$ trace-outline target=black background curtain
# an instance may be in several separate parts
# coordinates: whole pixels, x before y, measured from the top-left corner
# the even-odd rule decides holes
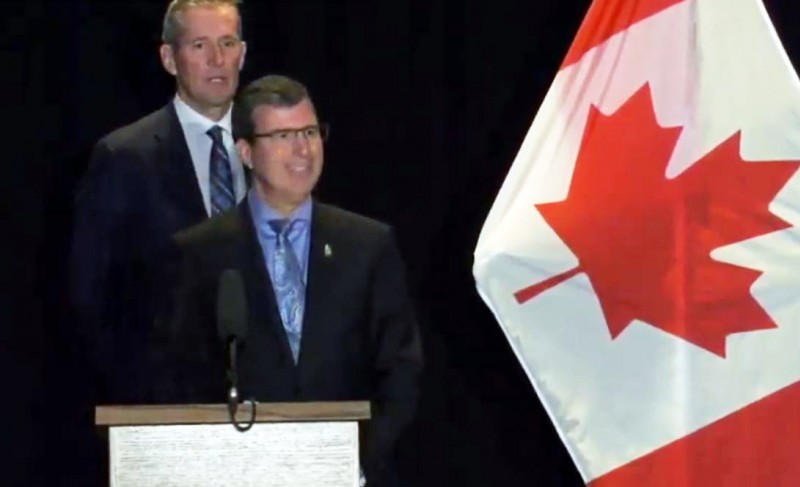
[[[308,85],[321,117],[332,126],[318,198],[395,224],[419,305],[426,357],[422,402],[416,423],[404,437],[400,450],[402,474],[411,486],[580,485],[579,476],[495,320],[477,295],[471,273],[472,255],[481,225],[589,4],[588,0],[402,1],[249,1],[242,7],[248,52],[241,85],[270,72],[293,76]],[[90,378],[75,341],[65,302],[66,258],[72,195],[93,143],[102,135],[163,105],[174,93],[174,80],[159,66],[157,47],[166,1],[39,1],[4,4],[2,18],[3,156],[3,195],[4,249],[0,367],[6,372],[2,397],[3,484],[85,485],[93,453],[85,445],[91,422],[84,392]],[[800,60],[800,5],[794,0],[764,2],[792,61]]]

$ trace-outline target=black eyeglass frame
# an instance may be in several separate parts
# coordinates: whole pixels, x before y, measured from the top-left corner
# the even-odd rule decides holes
[[[296,129],[281,129],[269,132],[261,133],[254,133],[252,136],[253,139],[262,138],[281,140],[277,138],[283,135],[294,134],[295,140],[302,133],[306,138],[310,137],[304,133],[311,129],[315,129],[318,131],[320,140],[324,142],[328,139],[330,131],[330,127],[328,123],[323,122],[316,125],[311,125]]]

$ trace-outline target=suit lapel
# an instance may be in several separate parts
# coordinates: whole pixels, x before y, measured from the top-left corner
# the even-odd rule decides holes
[[[292,363],[291,351],[282,322],[275,297],[274,291],[255,228],[246,198],[239,205],[237,209],[242,224],[243,250],[239,255],[240,260],[239,267],[242,271],[248,292],[248,306],[251,316],[249,321],[253,324],[266,323],[281,344],[284,359]]]
[[[310,243],[308,263],[308,274],[305,307],[299,364],[305,368],[310,367],[315,357],[321,356],[314,350],[321,344],[326,319],[335,307],[335,303],[330,302],[329,286],[335,281],[335,277],[338,272],[336,264],[335,246],[333,239],[335,233],[334,224],[326,207],[315,202],[313,206],[310,230]]]
[[[307,371],[313,368],[314,358],[320,356],[315,349],[324,344],[323,336],[326,317],[335,309],[335,303],[331,302],[328,287],[335,279],[339,272],[335,252],[336,244],[332,241],[335,234],[335,225],[324,205],[314,203],[311,222],[305,309],[301,341],[299,365]],[[250,323],[267,323],[280,342],[285,360],[292,362],[288,339],[283,325],[269,274],[246,199],[237,207],[242,225],[243,249],[239,257],[239,267],[242,271],[248,291],[248,306],[251,313]]]
[[[161,161],[163,161],[162,174],[163,187],[164,193],[174,206],[181,209],[196,222],[202,221],[208,216],[205,207],[194,167],[183,130],[178,119],[172,101],[159,112],[160,118],[154,135],[160,146]]]

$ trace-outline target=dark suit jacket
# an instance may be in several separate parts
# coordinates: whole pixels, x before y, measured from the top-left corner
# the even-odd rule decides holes
[[[104,137],[94,148],[87,173],[81,183],[75,202],[75,215],[71,254],[70,299],[99,381],[98,402],[133,403],[146,401],[146,346],[159,296],[164,294],[169,278],[160,270],[170,268],[164,264],[171,254],[171,234],[200,222],[207,217],[188,147],[171,101],[165,107]]]
[[[239,396],[264,401],[306,401],[371,400],[373,405],[373,418],[367,426],[363,465],[370,485],[383,485],[382,479],[393,474],[385,469],[401,429],[411,421],[419,393],[418,378],[422,364],[419,335],[406,285],[404,266],[389,226],[328,205],[313,203],[306,304],[299,362],[294,363],[246,200],[234,210],[177,235],[176,240],[184,256],[179,287],[171,315],[161,323],[156,356],[159,400],[165,402],[226,402],[225,361],[215,322],[215,306],[219,275],[226,269],[239,269],[244,279],[248,305],[248,336],[238,350]]]

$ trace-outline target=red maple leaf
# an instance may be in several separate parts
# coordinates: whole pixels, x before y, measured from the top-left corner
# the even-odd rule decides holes
[[[745,162],[739,157],[740,133],[731,136],[674,179],[665,178],[665,168],[682,129],[658,126],[647,84],[608,117],[592,106],[566,200],[535,206],[579,260],[579,267],[514,293],[520,304],[582,271],[586,273],[599,300],[612,338],[616,337],[636,318],[724,357],[726,336],[732,333],[777,327],[750,293],[749,288],[762,272],[712,260],[709,253],[716,248],[790,226],[769,211],[768,204],[796,170],[798,161]]]

